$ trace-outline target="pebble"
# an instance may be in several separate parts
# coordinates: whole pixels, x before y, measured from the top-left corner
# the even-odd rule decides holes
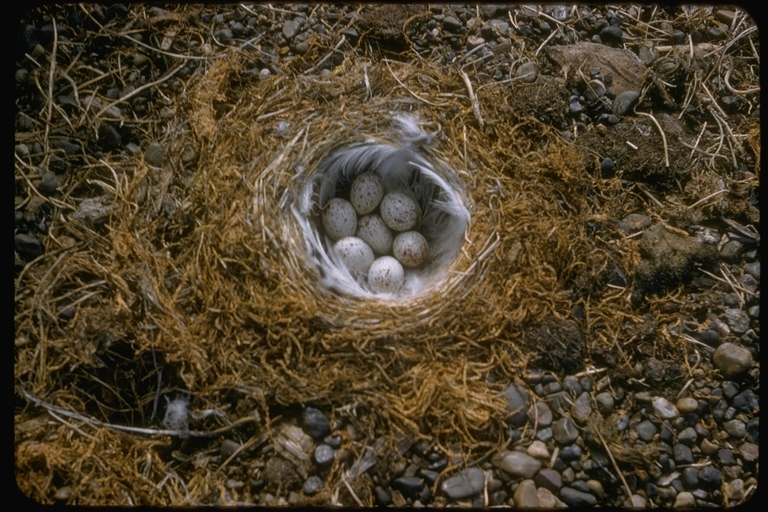
[[[757,460],[759,451],[758,445],[750,442],[745,442],[739,446],[738,450],[743,459],[748,462],[752,462]]]
[[[70,498],[72,491],[71,486],[63,486],[58,489],[54,495],[54,499],[57,501],[66,501]]]
[[[308,407],[303,411],[302,420],[306,433],[308,434],[317,441],[322,440],[323,438],[331,433],[330,422],[323,412],[313,407]]]
[[[446,16],[443,20],[443,28],[450,32],[457,33],[463,26],[459,20],[452,16]]]
[[[662,419],[671,419],[677,417],[679,413],[678,409],[671,403],[663,397],[653,397],[652,402],[654,412]]]
[[[598,410],[602,415],[606,416],[610,414],[613,410],[614,406],[614,400],[612,396],[609,392],[601,392],[595,396],[595,400],[597,404]]]
[[[693,464],[693,455],[691,450],[689,447],[682,444],[676,444],[673,448],[673,454],[675,463],[678,465]]]
[[[645,420],[635,426],[635,430],[640,438],[641,439],[646,442],[652,441],[653,437],[657,432],[657,428],[655,424],[649,420]]]
[[[547,459],[549,458],[549,452],[545,443],[539,440],[535,440],[528,446],[527,451],[528,455],[536,458]]]
[[[622,30],[618,27],[610,25],[604,28],[599,33],[601,41],[608,43],[620,43],[622,38],[623,34]]]
[[[541,441],[546,443],[547,442],[553,437],[552,431],[553,430],[549,427],[541,429],[536,433],[536,438]]]
[[[646,508],[646,499],[638,494],[633,494],[628,499],[624,501],[623,506],[629,508]]]
[[[376,503],[380,506],[386,506],[392,503],[392,498],[391,494],[389,490],[381,487],[382,486],[376,486],[374,490],[376,497]]]
[[[31,260],[43,254],[43,247],[41,243],[38,239],[31,235],[20,233],[15,235],[14,239],[15,243],[15,249],[24,260]]]
[[[442,492],[450,498],[455,500],[459,500],[478,495],[484,489],[485,481],[485,473],[480,469],[476,467],[472,467],[461,471],[445,480],[441,485]]]
[[[319,476],[313,475],[308,478],[303,485],[302,490],[306,495],[311,496],[315,494],[324,487],[324,482]]]
[[[43,176],[40,184],[38,187],[38,191],[44,195],[49,196],[53,194],[59,186],[60,182],[58,176],[54,173],[50,171],[46,171]]]
[[[715,488],[719,488],[722,482],[722,472],[717,468],[713,466],[704,466],[699,472],[698,478],[700,482],[706,486]]]
[[[703,454],[707,455],[711,455],[715,453],[719,448],[719,446],[713,443],[709,440],[705,438],[700,444],[700,448]]]
[[[727,342],[720,345],[715,351],[712,357],[713,363],[723,376],[727,378],[732,378],[740,375],[748,370],[752,367],[753,361],[751,352],[737,345]]]
[[[682,470],[681,479],[684,486],[689,489],[695,488],[699,482],[699,471],[694,467],[687,467]]]
[[[725,308],[726,322],[733,333],[740,334],[746,333],[750,326],[750,318],[745,312],[737,308]]]
[[[392,487],[401,492],[404,497],[413,499],[417,499],[420,492],[424,484],[424,480],[419,477],[411,476],[409,477],[399,477],[394,479],[392,483]]]
[[[320,444],[315,448],[314,453],[314,457],[317,464],[321,467],[326,467],[330,465],[333,461],[335,456],[334,450],[329,446],[325,444]]]
[[[758,280],[760,279],[760,272],[761,264],[758,260],[757,262],[748,263],[743,266],[743,271],[747,274],[751,275],[754,278]]]
[[[618,94],[613,104],[613,112],[617,115],[622,116],[629,113],[639,99],[639,93],[635,91],[624,91]]]
[[[536,475],[534,480],[537,486],[545,488],[553,492],[557,492],[562,486],[562,478],[560,473],[554,469],[544,468]]]
[[[540,505],[538,498],[536,487],[533,480],[527,479],[519,483],[514,493],[513,498],[516,507],[521,508],[538,508]]]
[[[220,449],[220,453],[223,459],[229,458],[233,454],[240,448],[240,444],[234,441],[229,439],[225,439],[221,444]]]
[[[507,419],[508,423],[514,426],[522,426],[526,421],[526,412],[528,407],[529,397],[527,391],[521,389],[514,385],[509,385],[502,393],[507,402],[507,409],[511,415]]]
[[[727,499],[731,500],[738,501],[742,500],[745,496],[744,488],[744,484],[743,480],[737,478],[730,481],[725,484],[723,491]]]
[[[553,509],[557,506],[559,501],[555,495],[548,489],[542,487],[538,487],[536,491],[537,497],[539,502],[539,506],[544,509]]]
[[[297,34],[300,28],[301,24],[299,20],[294,19],[292,20],[287,20],[283,25],[282,29],[282,33],[286,40],[289,41]]]
[[[576,507],[592,506],[596,505],[597,501],[596,497],[589,493],[577,490],[570,487],[563,487],[560,491],[560,496],[565,503],[569,506]]]
[[[676,406],[679,411],[684,414],[696,411],[698,408],[698,403],[696,399],[689,397],[684,397],[686,398],[681,398],[677,401]]]
[[[696,504],[695,499],[692,493],[684,491],[677,494],[674,504],[674,508],[693,508]]]
[[[574,445],[569,445],[562,449],[560,456],[562,460],[567,462],[576,461],[580,459],[582,453],[581,448],[576,444],[572,444]]]
[[[746,434],[746,427],[743,421],[736,419],[728,421],[724,421],[723,426],[724,430],[728,433],[730,437],[737,439],[743,438]]]
[[[531,61],[523,64],[518,68],[515,74],[515,78],[519,80],[524,83],[532,83],[536,81],[538,68],[536,62]]]
[[[559,443],[565,445],[573,443],[577,438],[579,434],[577,427],[569,418],[561,418],[552,423],[552,430],[554,439]]]
[[[698,435],[695,429],[691,427],[687,427],[681,431],[678,435],[678,440],[680,443],[690,447],[694,445],[697,439]]]
[[[588,420],[592,413],[591,398],[589,392],[583,391],[574,402],[571,410],[572,416],[580,425],[584,425]],[[580,385],[578,389],[581,389]]]
[[[720,251],[720,255],[721,259],[727,263],[737,263],[741,257],[743,250],[743,244],[736,240],[731,240],[724,244]]]
[[[162,167],[164,159],[164,155],[162,146],[156,142],[152,142],[148,147],[144,155],[144,159],[146,164],[153,167],[160,168]]]
[[[500,455],[496,456],[492,461],[494,465],[511,475],[526,478],[532,478],[541,467],[541,462],[525,453],[519,452],[505,452]]]
[[[530,421],[537,423],[539,427],[546,427],[552,424],[553,416],[552,411],[545,401],[537,401],[536,404],[530,407],[527,414]]]
[[[759,406],[759,401],[754,393],[751,389],[747,389],[733,396],[732,406],[742,412],[753,413],[758,412]]]

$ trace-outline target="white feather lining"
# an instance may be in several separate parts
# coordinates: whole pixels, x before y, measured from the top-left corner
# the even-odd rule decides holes
[[[309,259],[320,275],[319,285],[341,294],[363,298],[409,299],[427,292],[440,284],[445,277],[464,240],[470,217],[461,195],[463,187],[456,173],[442,162],[430,162],[418,148],[431,142],[433,136],[421,130],[414,118],[401,115],[394,118],[399,128],[397,132],[402,143],[398,145],[369,141],[339,148],[323,160],[304,184],[298,198],[298,204],[291,208],[302,230]],[[426,264],[417,269],[406,269],[405,285],[395,294],[377,294],[369,290],[365,280],[355,280],[332,249],[333,241],[319,229],[319,211],[341,190],[348,187],[357,175],[367,171],[376,172],[382,179],[387,191],[403,191],[418,200],[422,213],[420,230],[430,245],[430,257]]]

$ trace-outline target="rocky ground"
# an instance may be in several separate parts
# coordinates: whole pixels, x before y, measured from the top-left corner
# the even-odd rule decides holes
[[[264,5],[168,6],[83,4],[37,9],[19,20],[15,75],[15,254],[17,313],[22,308],[24,273],[46,254],[74,243],[75,234],[49,230],[63,212],[99,225],[109,214],[109,205],[86,198],[73,207],[68,199],[100,184],[87,168],[104,156],[135,158],[161,166],[166,149],[161,142],[163,120],[174,116],[174,98],[185,95],[188,84],[204,75],[208,59],[233,49],[251,52],[250,66],[242,75],[263,78],[284,74],[316,45],[328,47],[306,72],[324,78],[365,45],[429,62],[436,67],[461,66],[487,82],[536,84],[536,97],[521,96],[514,108],[526,110],[576,146],[598,154],[595,172],[611,177],[622,165],[625,179],[639,182],[648,202],[664,204],[669,230],[644,213],[613,220],[627,237],[640,237],[644,259],[632,276],[619,269],[605,279],[605,286],[632,290],[639,308],[646,295],[684,294],[664,311],[677,319],[661,326],[651,317],[632,339],[646,356],[632,368],[622,368],[613,355],[570,358],[567,348],[582,334],[565,323],[531,329],[528,344],[552,348],[503,392],[509,413],[506,442],[487,457],[470,457],[426,440],[402,439],[396,454],[383,454],[375,442],[353,453],[348,445],[363,438],[352,423],[337,423],[330,412],[306,406],[299,411],[296,424],[277,425],[275,437],[243,445],[223,435],[218,449],[199,452],[177,443],[167,454],[167,467],[221,465],[227,481],[216,498],[191,499],[183,478],[176,503],[321,504],[420,506],[484,506],[551,507],[609,505],[644,507],[717,507],[741,505],[754,494],[758,481],[760,284],[759,187],[760,162],[759,131],[753,132],[760,114],[759,45],[754,21],[742,11],[719,8],[520,6],[386,6]],[[33,491],[18,484],[37,501],[91,503],[89,488],[55,477],[46,489]],[[653,339],[661,331],[688,342],[687,360],[674,360],[656,353]],[[683,160],[658,164],[686,142],[699,167],[694,173]],[[710,208],[694,216],[689,184],[715,187],[695,197]],[[344,467],[346,480],[329,494],[323,490],[330,472]],[[28,332],[16,325],[17,365],[28,346]],[[16,402],[17,418],[36,401],[19,391]],[[16,429],[17,444],[36,436],[27,421]],[[78,302],[64,298],[57,314],[71,317]],[[92,124],[91,120],[116,111],[124,122]],[[642,161],[633,147],[652,139]],[[654,107],[633,115],[632,107],[644,101]],[[186,148],[181,160],[195,161],[194,148]],[[573,310],[574,325],[586,318],[578,307]]]

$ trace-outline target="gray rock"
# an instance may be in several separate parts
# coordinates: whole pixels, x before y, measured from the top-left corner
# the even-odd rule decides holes
[[[737,334],[743,334],[750,328],[750,318],[745,312],[737,308],[728,308],[725,310],[726,322],[732,331]]]
[[[753,292],[757,290],[758,285],[757,281],[752,275],[746,274],[739,279],[739,283],[741,287],[748,291]]]
[[[623,506],[627,508],[644,509],[647,503],[645,498],[637,494],[633,494],[631,497],[624,501]]]
[[[46,171],[43,176],[40,184],[37,190],[44,195],[49,196],[53,194],[56,190],[60,184],[60,180],[56,174],[52,172]]]
[[[690,447],[694,445],[697,441],[698,435],[695,429],[691,427],[687,427],[681,431],[678,435],[678,442],[685,445]]]
[[[322,440],[323,438],[331,433],[330,422],[323,412],[313,407],[308,407],[303,411],[302,420],[304,426],[305,432],[317,441]]]
[[[639,93],[635,91],[623,91],[622,93],[618,94],[613,103],[613,112],[617,115],[625,115],[629,113],[639,99]]]
[[[492,460],[493,465],[503,470],[510,475],[526,478],[532,478],[541,467],[541,462],[525,453],[519,452],[505,452],[496,456]]]
[[[534,480],[537,486],[545,488],[553,492],[557,492],[562,486],[562,478],[559,472],[553,469],[546,468],[539,471]]]
[[[502,394],[507,401],[507,410],[509,411],[510,415],[507,420],[512,426],[522,426],[526,421],[526,413],[529,401],[529,395],[526,391],[513,384],[504,389]]]
[[[718,488],[721,486],[723,477],[722,472],[717,468],[713,466],[704,466],[699,472],[698,479],[704,486]]]
[[[513,497],[516,508],[536,508],[540,507],[535,484],[534,484],[533,480],[527,479],[519,483],[514,493]]]
[[[541,429],[537,432],[535,438],[546,443],[547,442],[553,437],[552,430],[549,426],[545,428]]]
[[[735,479],[726,483],[724,487],[723,491],[727,499],[735,501],[741,501],[745,496],[744,484],[743,480],[739,479]]]
[[[401,492],[404,497],[413,499],[417,499],[419,493],[424,485],[424,480],[421,478],[413,476],[409,477],[399,477],[393,480],[392,487]]]
[[[220,446],[220,453],[223,458],[226,459],[230,457],[233,454],[240,448],[240,444],[234,441],[229,439],[225,439]]]
[[[563,502],[572,507],[579,507],[592,506],[596,505],[597,501],[596,497],[591,494],[568,487],[563,487],[560,491],[560,496]]]
[[[728,421],[724,421],[723,426],[724,430],[728,433],[730,437],[737,439],[743,438],[746,434],[746,427],[743,421],[736,419]]]
[[[293,19],[294,20],[289,20],[285,22],[282,28],[282,33],[286,40],[290,41],[299,31],[301,25],[299,20]]]
[[[727,342],[720,345],[715,351],[712,357],[713,364],[725,378],[730,378],[738,376],[750,369],[753,364],[753,360],[751,352],[737,345]]]
[[[733,397],[732,405],[740,411],[748,413],[754,413],[758,412],[759,404],[757,397],[751,389],[746,389]]]
[[[43,254],[43,247],[41,243],[38,239],[31,235],[21,233],[14,236],[15,245],[15,249],[24,260],[31,260]]]
[[[579,434],[575,424],[568,418],[561,418],[552,423],[552,428],[553,436],[558,443],[565,445],[573,443],[577,438]]]
[[[485,20],[492,18],[496,15],[498,6],[494,4],[485,4],[479,6],[480,12]]]
[[[574,402],[571,408],[572,416],[577,423],[584,425],[588,420],[592,413],[591,398],[588,392],[583,391]]]
[[[320,444],[315,448],[314,455],[315,460],[317,464],[321,467],[326,467],[330,465],[333,461],[335,456],[334,450],[329,446],[325,444]]]
[[[674,459],[677,465],[692,464],[693,462],[693,455],[691,450],[689,447],[682,444],[676,444],[673,448]]]
[[[480,469],[476,467],[472,467],[461,471],[445,480],[441,485],[442,492],[451,499],[459,500],[471,497],[477,495],[484,489],[485,479],[485,473]]]
[[[446,16],[443,21],[443,25],[444,29],[455,33],[459,31],[464,26],[459,20],[452,16]]]
[[[145,152],[144,159],[146,164],[153,167],[160,168],[163,166],[164,159],[164,155],[162,146],[156,142],[152,142],[149,146]]]
[[[519,80],[524,83],[532,83],[536,81],[538,69],[537,65],[534,61],[530,61],[523,64],[517,69],[515,73],[515,77]]]
[[[645,420],[634,426],[639,438],[646,442],[651,442],[654,436],[657,432],[657,428],[654,423],[649,420]]]
[[[743,267],[744,272],[750,275],[759,281],[760,275],[761,263],[758,261],[746,264]]]
[[[699,481],[699,472],[697,468],[689,466],[683,469],[681,476],[681,480],[685,488],[692,489],[698,485]]]
[[[622,30],[618,27],[610,25],[604,28],[600,31],[600,38],[602,42],[609,43],[620,43],[622,38],[623,34]]]
[[[731,240],[724,244],[720,251],[720,256],[722,260],[728,263],[737,263],[741,257],[743,250],[743,244],[736,240]]]
[[[610,414],[613,410],[614,406],[614,400],[612,396],[609,392],[602,392],[594,396],[597,404],[598,410],[602,415],[606,416]]]
[[[527,415],[531,423],[535,423],[540,427],[546,427],[552,424],[553,415],[551,410],[547,403],[542,401],[537,401],[536,404],[529,407]]]
[[[313,475],[308,478],[303,485],[302,489],[305,494],[309,496],[313,496],[315,494],[324,487],[324,482],[319,476]]]
[[[692,493],[685,491],[677,494],[674,504],[674,508],[691,508],[695,507],[696,503],[695,499]]]
[[[648,227],[651,225],[651,220],[647,215],[636,213],[631,213],[626,216],[622,221],[630,228],[631,232],[639,231]]]
[[[214,35],[217,40],[222,43],[225,44],[232,40],[233,36],[232,32],[227,26],[221,29],[214,32]]]
[[[760,315],[760,310],[759,305],[754,305],[749,308],[747,312],[750,317],[754,319],[758,319]]]
[[[672,419],[678,416],[679,412],[675,406],[663,397],[653,397],[652,402],[653,410],[660,418],[665,419]]]

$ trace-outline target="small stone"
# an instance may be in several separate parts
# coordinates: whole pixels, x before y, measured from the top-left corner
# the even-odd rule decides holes
[[[645,420],[635,426],[635,430],[640,438],[641,439],[646,442],[651,442],[654,436],[657,432],[657,428],[654,423],[649,420]]]
[[[623,506],[629,508],[646,508],[646,500],[641,496],[637,494],[633,494],[632,496],[623,502]]]
[[[601,392],[595,396],[595,400],[597,404],[598,410],[602,415],[606,416],[610,414],[613,410],[614,406],[614,400],[612,396],[609,392]]]
[[[534,440],[527,449],[528,456],[529,455],[536,458],[545,459],[549,459],[549,452],[545,443],[539,440]]]
[[[745,273],[750,275],[754,278],[758,280],[760,279],[760,273],[761,263],[758,261],[750,263],[743,265],[743,269]]]
[[[571,410],[572,416],[577,423],[584,425],[588,420],[592,413],[591,398],[588,392],[583,391],[573,403]],[[578,389],[581,389],[580,385]]]
[[[459,20],[452,16],[446,16],[443,20],[443,26],[447,31],[455,33],[459,31],[463,28],[463,24]]]
[[[698,408],[698,403],[696,399],[689,397],[684,397],[686,398],[681,398],[677,401],[676,406],[679,411],[684,414],[696,411]]]
[[[693,508],[696,504],[695,499],[692,493],[685,491],[677,494],[673,507],[676,508]]]
[[[40,184],[37,190],[44,195],[49,196],[53,194],[59,186],[60,182],[58,176],[54,173],[50,171],[46,171],[43,176]]]
[[[708,487],[713,488],[719,488],[722,483],[722,472],[714,466],[704,466],[699,472],[698,478],[701,483]]]
[[[744,484],[743,480],[737,478],[730,481],[725,484],[723,491],[725,495],[728,500],[741,501],[745,496],[744,488]]]
[[[640,96],[638,92],[629,90],[631,91],[624,91],[618,94],[613,104],[613,111],[616,115],[623,116],[630,112],[638,100]]]
[[[678,434],[678,442],[690,447],[694,445],[697,439],[698,435],[695,429],[691,427],[687,427]]]
[[[537,486],[545,488],[553,492],[557,492],[562,486],[562,479],[560,473],[553,469],[544,468],[540,470],[534,480]]]
[[[568,418],[562,418],[553,422],[552,427],[553,436],[558,443],[565,445],[573,443],[577,438],[579,434],[575,424]]]
[[[223,459],[227,459],[232,455],[240,448],[240,444],[234,441],[229,439],[225,439],[221,444],[220,449],[220,453]]]
[[[287,20],[283,25],[282,29],[282,33],[286,40],[289,41],[297,34],[300,28],[300,22],[296,19],[291,20]]]
[[[738,450],[743,459],[748,462],[752,462],[757,460],[759,452],[758,445],[753,443],[745,442],[739,446]]]
[[[673,448],[674,459],[677,465],[693,464],[693,455],[691,450],[689,447],[682,444],[676,444]]]
[[[741,257],[743,250],[743,244],[736,240],[731,240],[724,244],[720,251],[720,256],[722,260],[728,263],[737,263]]]
[[[302,419],[305,430],[312,438],[318,441],[331,433],[330,422],[323,412],[313,407],[307,407],[303,412]]]
[[[695,488],[699,482],[699,471],[694,467],[687,467],[682,470],[681,479],[683,484],[686,488],[691,489]]]
[[[527,415],[530,422],[535,423],[540,427],[546,427],[551,425],[553,418],[552,411],[545,401],[537,401],[536,404],[531,406],[528,410]]]
[[[756,413],[759,409],[759,401],[754,393],[751,389],[747,389],[733,396],[732,406],[742,412],[749,413]]]
[[[374,490],[376,497],[376,501],[377,505],[382,506],[386,506],[392,503],[392,496],[389,490],[385,489],[380,486],[376,486]]]
[[[163,149],[161,145],[156,142],[152,142],[149,146],[145,152],[144,159],[146,164],[150,166],[158,168],[162,168],[163,163],[164,159]]]
[[[33,236],[24,233],[20,233],[15,235],[14,239],[15,243],[15,249],[24,260],[29,261],[43,254],[43,247],[40,241]]]
[[[530,61],[521,65],[517,70],[514,76],[519,80],[524,83],[532,83],[536,81],[538,68],[536,62]]]
[[[743,438],[746,434],[746,427],[743,421],[736,419],[728,421],[724,421],[723,426],[724,430],[729,434],[729,436],[735,439],[739,439]]]
[[[544,509],[553,509],[557,506],[559,501],[553,493],[547,488],[539,487],[536,492],[540,507]]]
[[[635,398],[638,402],[645,403],[649,403],[651,402],[653,398],[650,392],[646,391],[640,391],[635,394]]]
[[[442,492],[451,499],[460,500],[478,495],[484,489],[485,481],[485,473],[480,469],[476,467],[472,467],[461,471],[445,480],[441,485]]]
[[[534,484],[533,480],[527,479],[519,483],[513,495],[515,506],[519,508],[537,508],[540,506],[535,484]]]
[[[591,494],[568,487],[563,487],[560,491],[560,496],[567,505],[573,507],[579,507],[592,506],[596,505],[597,501],[596,497]]]
[[[709,440],[705,438],[700,444],[700,448],[703,454],[707,455],[711,455],[715,453],[719,448],[719,446],[713,443]]]
[[[547,442],[553,437],[552,431],[553,430],[549,427],[541,429],[536,433],[536,438],[541,441],[546,443]]]
[[[603,496],[605,493],[604,488],[601,482],[597,480],[593,479],[586,480],[586,485],[590,492],[598,496]]]
[[[567,484],[571,484],[575,479],[575,471],[571,467],[567,467],[561,471],[561,475],[563,483]],[[560,459],[557,460],[563,465],[566,464]]]
[[[565,446],[561,452],[560,456],[562,460],[568,462],[575,461],[579,461],[581,456],[581,448],[576,444]]]
[[[220,43],[225,44],[229,43],[233,38],[233,32],[227,27],[218,30],[214,32],[214,36]]]
[[[599,33],[601,41],[605,43],[620,43],[622,39],[623,34],[622,30],[618,27],[610,25],[604,28]]]
[[[59,488],[54,495],[54,499],[57,501],[66,501],[70,498],[72,490],[70,486],[64,486]]]
[[[737,308],[725,308],[726,321],[732,332],[739,334],[743,334],[750,328],[750,318],[745,312]]]
[[[505,452],[496,456],[492,460],[493,465],[503,470],[511,475],[526,478],[532,478],[541,467],[541,462],[534,458],[524,453],[518,452]]]
[[[665,419],[671,419],[676,417],[680,414],[676,407],[663,397],[653,397],[652,402],[653,407],[654,411],[660,418]]]
[[[746,274],[739,279],[739,283],[742,288],[748,291],[753,293],[757,291],[758,285],[757,281],[752,275]]]
[[[751,352],[737,345],[727,342],[720,345],[715,351],[712,357],[713,363],[723,376],[727,378],[737,377],[748,370],[752,367],[753,361]]]
[[[324,487],[324,483],[320,477],[313,475],[308,478],[303,485],[302,489],[305,494],[309,496],[313,496],[315,494]]]
[[[330,465],[333,461],[335,456],[334,450],[329,446],[325,444],[320,444],[315,448],[314,455],[315,460],[319,467],[326,467]]]
[[[514,385],[509,385],[502,393],[507,402],[507,409],[510,414],[506,421],[514,426],[522,426],[526,421],[526,412],[528,407],[529,397],[527,391],[524,390]]]

